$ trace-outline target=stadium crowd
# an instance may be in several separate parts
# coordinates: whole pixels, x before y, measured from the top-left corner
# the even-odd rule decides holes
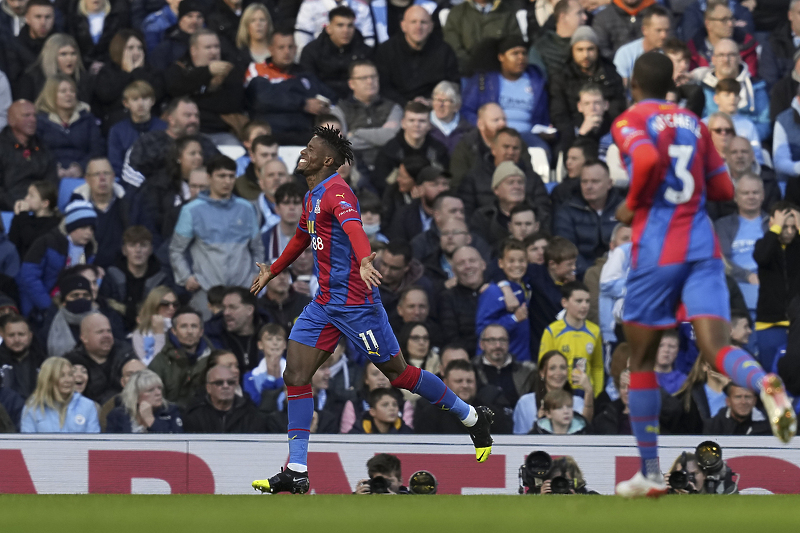
[[[0,432],[284,433],[288,422],[282,373],[289,330],[319,289],[310,248],[257,297],[247,292],[258,262],[274,262],[295,233],[308,185],[293,169],[314,125],[334,125],[352,142],[357,161],[339,170],[358,195],[364,227],[378,258],[381,298],[408,363],[436,373],[463,401],[495,410],[494,434],[629,434],[627,350],[620,324],[631,251],[631,229],[616,222],[614,212],[625,197],[627,174],[609,132],[614,119],[630,105],[629,82],[634,62],[645,51],[660,50],[674,62],[672,100],[701,116],[736,185],[735,201],[708,203],[728,269],[733,342],[753,352],[768,371],[778,370],[793,393],[800,393],[800,345],[791,324],[800,312],[800,181],[800,0],[530,0],[341,0],[285,0],[254,3],[231,0],[6,0],[0,2],[0,260]],[[407,391],[399,391],[345,339],[313,378],[315,412],[312,433],[465,433],[458,420]],[[661,433],[763,435],[772,433],[755,396],[698,360],[690,324],[684,322],[662,338],[656,367],[663,397]]]

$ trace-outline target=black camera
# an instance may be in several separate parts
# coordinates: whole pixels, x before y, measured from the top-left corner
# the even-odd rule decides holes
[[[557,476],[550,480],[551,486],[550,484],[552,494],[572,494],[571,490],[572,484],[570,480],[563,476]]]
[[[376,476],[369,479],[368,483],[370,490],[370,494],[386,494],[390,493],[390,483],[385,477],[381,476]]]
[[[541,486],[552,466],[553,460],[549,454],[540,450],[538,450],[531,453],[527,456],[524,464],[520,467],[519,474],[520,483],[519,494],[540,494],[541,490]]]
[[[411,494],[423,495],[432,494],[436,494],[438,485],[435,477],[428,471],[421,470],[413,473],[409,481],[409,490]]]
[[[696,486],[696,477],[694,473],[689,473],[684,469],[683,469],[669,473],[668,485],[674,490],[686,490],[693,492],[694,490],[689,487],[690,483]]]
[[[738,492],[737,482],[734,479],[735,474],[729,469],[723,460],[722,455],[722,448],[715,441],[704,441],[698,445],[695,451],[699,468],[700,468],[706,477],[703,486],[705,494],[715,494],[720,492],[720,487],[722,488],[721,492],[726,494]]]

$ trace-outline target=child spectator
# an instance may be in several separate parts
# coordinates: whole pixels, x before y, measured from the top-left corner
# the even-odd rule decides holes
[[[54,184],[48,181],[40,180],[30,185],[26,196],[23,200],[18,200],[14,205],[14,211],[15,215],[8,231],[9,239],[17,248],[20,258],[24,258],[32,243],[39,237],[58,226],[60,219],[57,207],[58,190]]]
[[[252,370],[244,374],[242,387],[256,406],[260,406],[263,391],[280,391],[284,388],[283,373],[286,365],[285,356],[287,344],[287,332],[281,325],[271,323],[263,326],[259,332],[258,341],[258,346],[261,357],[259,365]]]
[[[586,434],[587,421],[573,410],[573,398],[570,393],[562,389],[549,391],[545,396],[543,401],[544,417],[536,421],[530,434],[544,434],[563,435]]]
[[[356,393],[356,398],[345,402],[340,424],[340,433],[344,434],[349,433],[355,424],[362,418],[364,413],[369,411],[369,396],[372,391],[383,388],[391,390],[402,409],[399,415],[407,425],[412,426],[414,418],[415,409],[414,404],[404,399],[401,391],[392,387],[389,380],[372,362],[368,362],[363,369],[362,378],[362,386]]]
[[[657,382],[662,389],[671,395],[675,394],[683,385],[686,380],[687,376],[679,370],[674,368],[674,362],[677,357],[679,348],[679,336],[676,330],[668,330],[663,333],[657,352],[655,369]]]
[[[602,339],[598,326],[586,319],[590,304],[590,297],[588,289],[582,282],[574,281],[562,285],[562,305],[565,311],[563,319],[551,323],[544,332],[540,347],[540,359],[548,352],[556,350],[564,354],[568,361],[571,370],[570,379],[573,386],[579,389],[584,388],[580,385],[584,373],[590,376],[591,390],[584,389],[585,394],[592,394],[596,397],[603,390],[604,378]]]
[[[531,360],[530,345],[530,324],[528,320],[528,305],[530,288],[523,280],[528,265],[526,249],[520,241],[509,239],[503,244],[498,264],[503,273],[505,279],[497,283],[489,284],[479,297],[476,318],[476,334],[479,338],[482,331],[488,324],[500,324],[509,332],[509,351],[517,361],[527,361]],[[483,352],[478,346],[478,356]]]
[[[753,148],[754,154],[756,159],[760,165],[764,165],[762,147],[758,132],[753,122],[748,118],[739,114],[739,110],[741,83],[735,79],[722,79],[717,82],[715,89],[715,93],[713,98],[718,107],[718,111],[728,114],[732,120],[734,125],[735,135],[743,137],[749,141]],[[708,125],[708,116],[702,121]]]
[[[379,388],[372,391],[369,396],[369,411],[364,413],[361,420],[353,426],[349,433],[382,434],[406,434],[413,433],[412,429],[406,425],[399,415],[398,401],[390,388]]]
[[[108,158],[112,165],[116,177],[121,177],[123,165],[128,151],[142,134],[152,131],[162,131],[167,129],[167,123],[157,117],[152,117],[151,110],[155,103],[155,92],[153,88],[147,81],[138,80],[129,84],[124,90],[122,96],[122,102],[129,116],[111,127],[108,134]]]
[[[575,274],[578,251],[576,245],[565,238],[558,236],[550,238],[544,254],[544,264],[540,265],[533,264],[529,268],[526,277],[532,288],[530,303],[530,319],[532,346],[538,346],[543,332],[548,325],[555,320],[562,308],[561,303],[562,298],[560,286],[575,279]]]
[[[236,160],[237,168],[236,173],[237,177],[243,175],[252,161],[253,157],[252,146],[254,140],[258,137],[267,135],[271,135],[271,127],[267,122],[260,120],[250,120],[242,129],[241,141],[246,150],[245,154],[241,156]]]
[[[529,265],[544,265],[545,261],[545,250],[547,249],[548,239],[546,235],[540,232],[537,232],[527,236],[522,242],[525,247]]]

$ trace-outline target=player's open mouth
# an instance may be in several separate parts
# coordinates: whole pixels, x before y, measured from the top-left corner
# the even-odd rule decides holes
[[[303,164],[307,162],[307,160],[303,158],[299,159],[298,164],[299,166],[299,164]]]

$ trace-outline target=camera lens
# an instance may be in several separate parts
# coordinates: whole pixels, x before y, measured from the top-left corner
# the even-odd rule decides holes
[[[697,446],[695,453],[697,457],[698,466],[705,472],[715,472],[722,468],[723,463],[721,447],[715,442],[711,441],[705,441]]]
[[[375,494],[385,494],[389,493],[389,488],[390,484],[386,478],[382,476],[375,476],[369,480],[370,493]]]
[[[552,457],[546,452],[539,450],[540,451],[535,451],[527,456],[525,466],[528,474],[534,477],[541,477],[545,476],[552,466]]]
[[[409,489],[412,494],[436,494],[437,488],[437,482],[434,476],[430,472],[422,470],[414,473],[411,477],[409,483]]]
[[[689,480],[688,477],[688,473],[684,470],[679,470],[670,473],[669,478],[669,485],[672,489],[677,490],[684,490],[687,488]]]
[[[550,480],[551,486],[551,492],[554,494],[571,494],[570,490],[571,486],[570,481],[566,478],[562,476],[557,476]]]

